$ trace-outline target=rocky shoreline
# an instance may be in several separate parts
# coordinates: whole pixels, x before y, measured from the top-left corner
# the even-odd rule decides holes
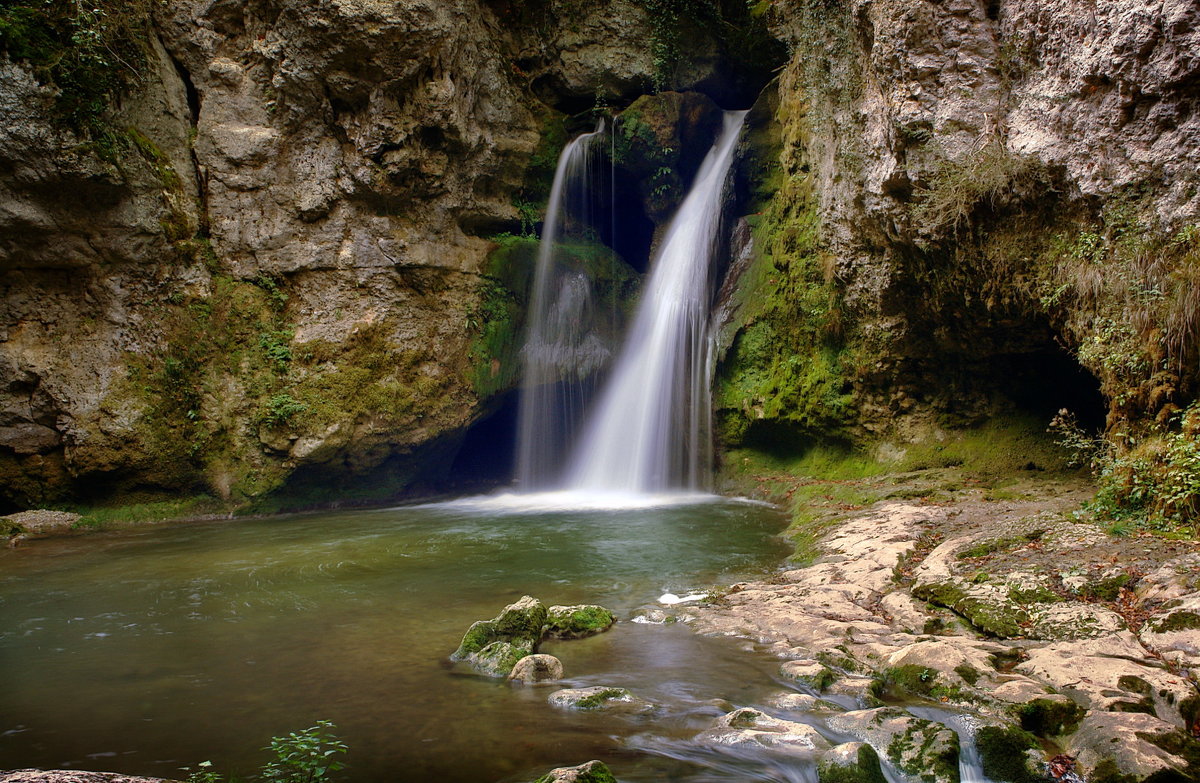
[[[944,504],[885,501],[849,517],[817,544],[821,554],[810,566],[783,571],[764,581],[738,584],[678,617],[702,633],[745,638],[786,660],[780,673],[817,697],[857,707],[836,717],[842,731],[865,741],[904,769],[903,744],[881,726],[905,713],[882,705],[883,699],[965,710],[979,717],[974,730],[988,778],[1016,783],[1047,777],[1050,758],[1065,753],[1074,763],[1065,768],[1093,783],[1196,779],[1200,772],[1200,691],[1200,546],[1147,535],[1116,537],[1072,513],[1079,500],[1070,492],[1014,502],[989,502],[977,497]],[[956,768],[936,780],[958,780]]]

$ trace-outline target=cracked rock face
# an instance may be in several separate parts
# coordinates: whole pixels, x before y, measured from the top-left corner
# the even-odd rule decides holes
[[[520,225],[515,203],[551,111],[529,89],[534,76],[561,92],[601,84],[619,99],[652,70],[641,15],[630,2],[597,3],[584,22],[550,41],[539,34],[540,20],[499,18],[500,6],[476,1],[210,3],[179,0],[161,4],[143,87],[124,99],[115,126],[135,129],[139,143],[120,153],[120,168],[97,157],[51,120],[54,94],[21,65],[0,61],[0,100],[6,118],[0,144],[0,486],[9,504],[28,507],[72,495],[82,484],[103,482],[119,493],[122,481],[236,497],[270,491],[294,471],[312,467],[320,476],[355,475],[386,467],[403,484],[447,468],[460,432],[484,410],[474,387],[472,347],[491,235]],[[260,424],[273,393],[256,395],[253,368],[209,356],[184,405],[189,420],[163,424],[162,388],[140,397],[136,388],[162,383],[164,356],[195,339],[174,334],[168,322],[186,320],[193,305],[208,307],[226,279],[263,284],[282,305],[277,324],[262,329],[279,357],[328,357],[287,378],[334,397],[380,391],[370,410],[313,416],[315,405],[298,399],[290,427]],[[228,454],[162,457],[162,444],[203,440],[218,431]],[[260,336],[242,334],[221,351],[252,351]],[[364,332],[382,349],[363,357]]]

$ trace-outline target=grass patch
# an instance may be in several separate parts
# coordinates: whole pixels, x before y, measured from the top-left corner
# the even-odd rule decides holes
[[[207,495],[185,497],[109,506],[77,506],[66,509],[82,515],[75,527],[83,529],[105,530],[126,528],[144,524],[173,521],[193,517],[225,513],[229,507],[217,499]]]

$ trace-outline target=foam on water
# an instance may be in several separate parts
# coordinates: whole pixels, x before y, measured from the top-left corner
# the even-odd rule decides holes
[[[663,508],[725,502],[740,502],[740,499],[730,499],[711,494],[687,492],[673,493],[594,492],[563,490],[537,493],[507,493],[468,497],[417,506],[424,509],[474,513],[508,514],[555,513],[574,511],[616,511]]]

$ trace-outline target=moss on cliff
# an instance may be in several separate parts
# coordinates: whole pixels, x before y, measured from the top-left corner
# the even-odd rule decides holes
[[[731,346],[719,366],[714,399],[721,437],[726,446],[750,445],[765,438],[836,438],[844,435],[854,417],[854,404],[848,388],[856,359],[844,333],[839,294],[828,255],[819,247],[816,205],[807,179],[792,177],[775,196],[765,212],[753,220],[754,258],[738,283],[733,302],[737,314]]]
[[[105,120],[113,100],[141,80],[152,31],[151,0],[110,0],[104,3],[83,4],[69,0],[18,1],[0,7],[0,51],[30,67],[40,80],[57,88],[56,104],[60,119],[75,130],[89,135],[102,151],[123,142]]]
[[[102,407],[127,418],[130,428],[119,438],[92,435],[79,461],[86,472],[109,472],[116,480],[110,490],[127,491],[133,486],[191,491],[204,489],[236,506],[279,489],[300,461],[332,463],[328,472],[365,472],[386,460],[391,451],[387,433],[419,431],[422,426],[440,427],[439,412],[452,403],[448,396],[449,373],[440,370],[426,349],[402,347],[393,340],[394,323],[367,321],[357,324],[343,341],[315,339],[298,344],[287,317],[287,295],[282,281],[264,277],[248,282],[217,275],[207,297],[169,296],[162,314],[163,340],[157,351],[127,355],[127,377],[113,387]],[[354,455],[342,452],[352,438],[357,444]]]

